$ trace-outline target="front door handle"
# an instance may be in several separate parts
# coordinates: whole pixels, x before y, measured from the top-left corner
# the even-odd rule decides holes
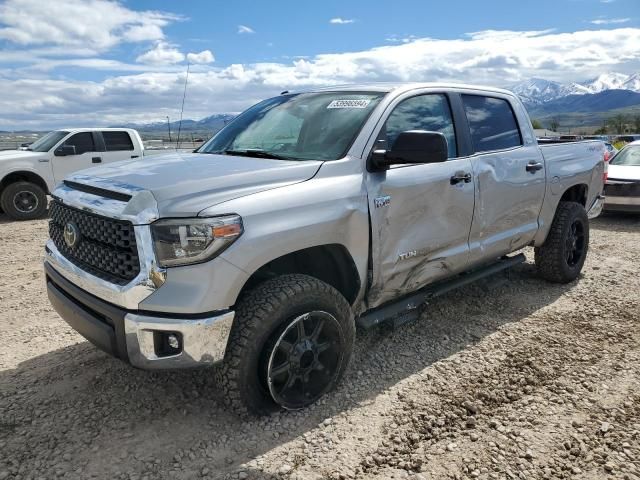
[[[467,172],[459,171],[454,174],[450,179],[450,181],[451,185],[455,185],[461,182],[468,183],[470,183],[472,179],[472,175],[471,174]]]
[[[131,157],[132,159],[135,158],[139,158],[139,156],[137,155],[131,155],[130,159]]]
[[[101,157],[92,157],[92,163],[101,163],[102,161]]]
[[[527,164],[526,169],[527,172],[535,173],[535,172],[540,170],[544,167],[542,163],[533,161],[532,161]]]

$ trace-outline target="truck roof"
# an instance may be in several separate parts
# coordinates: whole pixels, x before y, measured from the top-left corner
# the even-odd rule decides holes
[[[514,92],[504,89],[485,86],[446,82],[380,82],[378,83],[369,83],[351,84],[322,87],[306,90],[306,92],[337,91],[368,91],[383,92],[387,93],[393,91],[403,92],[420,88],[462,89],[497,93],[506,95],[515,96]]]
[[[62,128],[56,129],[62,131],[67,131],[71,133],[83,132],[90,131],[97,131],[95,130],[104,131],[122,131],[135,132],[136,130],[131,128],[127,128],[97,127],[82,127],[80,128]]]

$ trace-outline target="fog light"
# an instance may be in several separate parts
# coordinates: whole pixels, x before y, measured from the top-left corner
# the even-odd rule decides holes
[[[154,331],[154,344],[155,352],[158,357],[166,357],[180,354],[183,348],[183,341],[182,336],[179,332],[161,331]]]
[[[174,334],[169,334],[167,338],[167,342],[170,347],[176,350],[180,349],[180,342],[178,337]]]

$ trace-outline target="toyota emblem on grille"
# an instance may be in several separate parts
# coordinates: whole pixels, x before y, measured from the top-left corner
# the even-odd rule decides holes
[[[77,245],[80,236],[78,228],[73,222],[69,222],[65,225],[64,232],[64,239],[66,244],[69,248],[73,248]]]

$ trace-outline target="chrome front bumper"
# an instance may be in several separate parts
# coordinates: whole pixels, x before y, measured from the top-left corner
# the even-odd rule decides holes
[[[234,311],[215,312],[195,318],[191,315],[183,317],[175,314],[163,315],[148,315],[118,307],[95,296],[70,281],[51,263],[46,260],[44,264],[49,298],[56,311],[70,326],[92,343],[104,351],[142,369],[169,369],[207,366],[223,360],[234,317]],[[181,340],[180,350],[174,354],[167,354],[159,348],[158,339],[162,334],[169,332],[176,334]]]
[[[231,311],[214,316],[192,320],[157,317],[128,313],[124,319],[124,326],[126,337],[126,344],[129,362],[134,366],[145,369],[160,369],[197,367],[217,363],[224,358],[227,343],[234,317],[234,312]],[[157,332],[167,332],[178,333],[182,340],[182,350],[176,355],[158,357],[154,338]]]

